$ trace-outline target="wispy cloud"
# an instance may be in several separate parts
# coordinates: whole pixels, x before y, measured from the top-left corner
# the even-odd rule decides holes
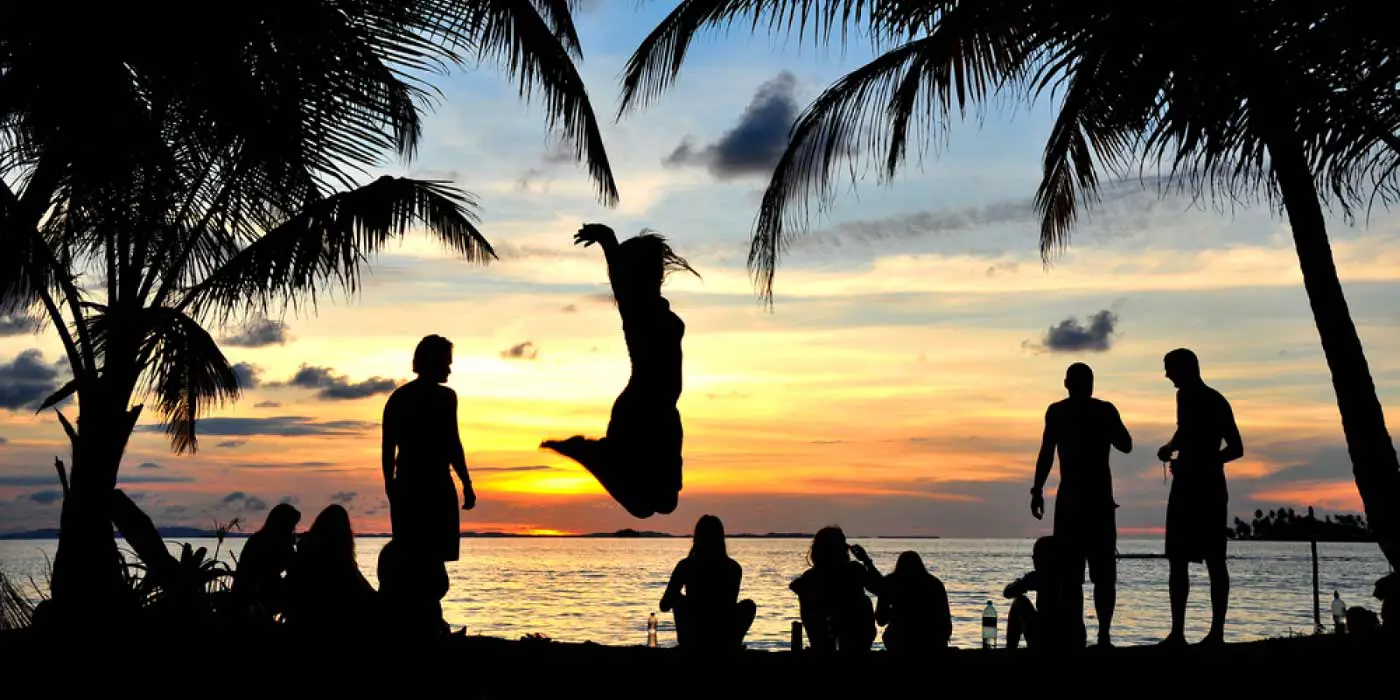
[[[222,344],[239,347],[258,348],[276,345],[283,345],[290,340],[289,327],[285,323],[263,317],[251,320],[235,333],[220,340]]]
[[[198,432],[203,435],[226,436],[246,436],[263,435],[289,437],[316,435],[357,435],[378,427],[376,423],[356,420],[318,421],[310,417],[298,416],[279,416],[262,418],[238,417],[213,417],[200,420],[197,425]],[[164,426],[147,424],[138,426],[137,430],[141,432],[164,432]]]

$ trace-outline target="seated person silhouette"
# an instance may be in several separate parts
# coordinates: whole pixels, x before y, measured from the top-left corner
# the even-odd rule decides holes
[[[662,612],[673,612],[679,647],[685,650],[715,651],[739,648],[755,617],[756,607],[752,600],[738,601],[743,567],[727,555],[723,524],[715,515],[704,515],[696,522],[690,554],[676,564],[659,606]]]
[[[354,539],[347,511],[341,505],[330,505],[321,512],[299,542],[297,553],[289,569],[286,581],[288,594],[284,617],[288,625],[298,630],[318,635],[333,635],[355,632],[364,619],[378,619],[376,592],[360,571],[356,561]]]
[[[388,630],[393,634],[409,637],[420,637],[446,633],[450,631],[443,617],[441,601],[449,589],[449,580],[440,560],[405,546],[401,540],[391,539],[380,552],[377,564],[377,576],[379,580],[379,594]]]
[[[575,236],[575,242],[588,246],[598,244],[604,251],[613,295],[619,311],[632,368],[628,384],[615,401],[605,438],[593,439],[577,435],[565,440],[546,440],[539,445],[567,457],[587,468],[616,502],[636,518],[674,512],[682,486],[682,422],[676,406],[682,390],[682,343],[685,327],[660,291],[667,274],[681,269],[695,274],[687,262],[675,253],[661,236],[648,232],[619,243],[610,227],[587,223]]]
[[[1032,555],[1034,569],[1006,587],[1003,596],[1013,600],[1007,623],[1007,648],[1017,649],[1023,636],[1028,648],[1037,649],[1073,648],[1075,642],[1082,650],[1084,643],[1084,629],[1082,617],[1072,619],[1072,610],[1067,610],[1065,587],[1080,584],[1074,581],[1063,581],[1064,565],[1060,558],[1056,536],[1043,536],[1034,543]],[[1036,603],[1032,604],[1028,596],[1030,592],[1036,592]]]
[[[886,649],[892,652],[925,651],[946,648],[952,633],[951,611],[945,586],[939,579],[928,572],[918,554],[912,551],[905,551],[899,557],[893,572],[883,577],[878,588],[878,603],[876,609],[876,623],[886,626],[882,639]]]
[[[248,537],[238,558],[230,592],[241,613],[248,615],[255,623],[270,623],[282,612],[285,596],[284,576],[296,554],[296,527],[302,515],[291,504],[281,503],[272,508],[260,529]]]
[[[829,526],[817,531],[808,554],[810,568],[790,584],[790,589],[798,595],[800,616],[813,651],[868,652],[876,636],[875,616],[872,603],[865,591],[877,592],[882,577],[860,545],[848,545],[844,533],[839,527]],[[850,559],[853,553],[857,561]]]

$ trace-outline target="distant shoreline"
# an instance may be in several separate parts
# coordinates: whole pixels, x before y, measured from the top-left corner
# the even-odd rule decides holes
[[[625,529],[611,532],[564,534],[539,534],[484,531],[464,531],[460,536],[465,539],[472,538],[592,539],[652,539],[689,538],[690,534],[677,534],[662,532]],[[215,531],[195,528],[172,527],[157,529],[163,538],[215,539],[218,535]],[[58,529],[35,530],[0,534],[0,541],[35,540],[47,540],[58,539]],[[767,533],[728,533],[729,539],[812,539],[813,533],[794,533],[771,532]],[[940,539],[942,536],[918,535],[878,535],[859,539]],[[252,533],[244,532],[230,532],[225,535],[225,539],[238,539],[247,537]],[[357,533],[357,537],[388,538],[391,533],[369,533]]]

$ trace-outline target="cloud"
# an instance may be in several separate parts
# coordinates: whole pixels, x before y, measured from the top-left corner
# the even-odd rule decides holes
[[[377,423],[356,420],[316,421],[312,418],[301,416],[280,416],[261,418],[235,417],[216,417],[201,419],[197,428],[200,434],[222,436],[243,436],[262,435],[288,437],[316,435],[357,435],[378,427]],[[148,424],[136,427],[139,432],[164,432],[164,426]]]
[[[376,376],[359,382],[351,382],[347,376],[334,374],[330,368],[303,364],[295,375],[284,384],[291,386],[318,390],[317,395],[321,398],[335,400],[347,400],[358,399],[391,392],[399,385],[400,381]]]
[[[0,337],[14,336],[31,334],[38,330],[39,324],[36,320],[21,315],[5,314],[0,316]]]
[[[249,443],[247,440],[227,440],[219,442],[215,446],[216,448],[231,449],[241,447]]]
[[[26,499],[32,502],[47,506],[60,502],[63,498],[62,491],[51,489],[27,494]]]
[[[343,504],[348,504],[355,500],[359,494],[355,491],[340,491],[331,495],[330,500],[334,503]]]
[[[259,366],[245,362],[236,363],[232,368],[238,380],[239,385],[241,389],[252,389],[257,387],[261,383],[260,378],[262,370]]]
[[[994,277],[1002,273],[1009,273],[1013,274],[1017,272],[1019,268],[1019,263],[1012,261],[1000,262],[992,265],[987,268],[985,273],[987,277]]]
[[[159,464],[152,461],[147,461],[139,464],[137,468],[146,469],[158,469],[163,468]]]
[[[293,505],[297,505],[300,501],[299,497],[292,495],[284,495],[279,499],[278,503],[281,504]]]
[[[282,468],[297,467],[313,469],[336,466],[336,463],[324,461],[302,461],[298,462],[245,462],[232,465],[236,468],[243,469],[259,469]]]
[[[279,408],[283,405],[279,402],[275,401],[261,401],[254,404],[254,408]]]
[[[788,144],[789,131],[801,108],[796,96],[797,80],[791,72],[784,71],[759,87],[736,125],[714,143],[704,147],[696,147],[689,137],[662,161],[666,166],[704,165],[715,178],[726,179],[747,176],[765,176],[771,174]]]
[[[40,474],[0,475],[0,487],[18,487],[51,486],[57,482],[57,476],[51,471]],[[187,483],[196,481],[193,477],[178,475],[128,475],[123,473],[118,476],[119,485],[128,484]]]
[[[1103,352],[1109,350],[1120,319],[1113,311],[1106,309],[1089,316],[1087,325],[1082,323],[1076,318],[1068,318],[1049,328],[1037,348],[1055,352]]]
[[[538,350],[532,341],[526,341],[515,345],[501,352],[500,357],[508,359],[516,359],[533,360],[537,358],[538,354]]]
[[[221,339],[221,343],[234,346],[255,348],[276,345],[282,345],[289,341],[288,327],[285,323],[265,318],[252,319],[240,329],[238,333]]]
[[[62,385],[61,377],[67,374],[66,361],[62,360],[53,364],[45,363],[42,351],[34,348],[22,351],[12,362],[0,364],[0,407],[15,411],[28,408],[35,408]]]
[[[263,499],[249,495],[242,491],[233,491],[219,500],[220,504],[227,506],[238,507],[251,512],[258,512],[267,510],[267,504]]]
[[[4,445],[8,443],[8,439],[3,436],[0,436],[0,445]]]
[[[476,466],[470,467],[470,471],[479,472],[528,472],[549,471],[554,470],[554,467],[543,465],[530,465],[526,466]]]
[[[564,313],[575,313],[579,310],[577,304],[568,304],[561,308]]]

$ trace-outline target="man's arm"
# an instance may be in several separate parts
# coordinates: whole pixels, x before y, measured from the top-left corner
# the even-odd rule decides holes
[[[393,498],[392,487],[394,476],[397,440],[397,416],[392,395],[385,407],[382,418],[381,460],[386,497]]]
[[[449,391],[450,399],[450,407],[452,436],[451,451],[451,465],[462,484],[463,496],[463,510],[469,510],[474,507],[476,499],[470,476],[467,467],[458,424],[457,399],[455,392]]]
[[[1018,597],[1032,591],[1036,590],[1038,581],[1037,573],[1033,571],[1014,581],[1004,589],[1004,597],[1009,599]]]
[[[1127,454],[1131,453],[1133,448],[1132,437],[1121,419],[1121,415],[1115,406],[1109,405],[1112,415],[1114,425],[1112,435],[1112,445],[1121,452]]]
[[[1221,419],[1224,424],[1222,430],[1225,443],[1225,447],[1220,451],[1220,459],[1224,464],[1241,458],[1244,454],[1243,449],[1242,438],[1235,420],[1232,409],[1227,400],[1221,396],[1221,408],[1222,414]]]
[[[1033,492],[1038,493],[1043,490],[1045,484],[1053,467],[1058,436],[1054,426],[1053,416],[1054,410],[1053,405],[1046,413],[1042,441],[1036,464],[1033,486]]]
[[[1181,396],[1179,392],[1176,397],[1177,430],[1169,441],[1158,450],[1158,459],[1163,462],[1167,462],[1171,460],[1172,454],[1176,451],[1179,438],[1182,408],[1181,405]]]

